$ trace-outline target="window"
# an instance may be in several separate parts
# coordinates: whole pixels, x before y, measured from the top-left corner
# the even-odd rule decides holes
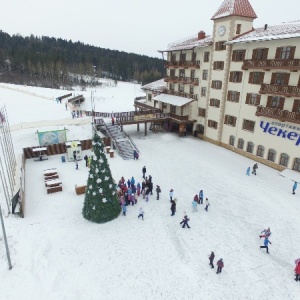
[[[249,83],[255,84],[259,84],[263,83],[264,76],[264,72],[250,72],[249,77]]]
[[[204,62],[209,62],[209,60],[210,52],[204,52]]]
[[[288,85],[289,81],[290,74],[286,73],[272,73],[271,82],[271,84],[282,85]]]
[[[171,57],[171,61],[174,62],[176,61],[176,54],[172,54]]]
[[[296,171],[300,172],[300,158],[296,158],[294,161],[293,168],[292,169]]]
[[[242,151],[244,147],[244,140],[240,138],[239,137],[238,142],[237,148],[241,149]]]
[[[170,83],[169,88],[172,92],[173,91],[175,90],[175,84],[174,83]]]
[[[170,105],[170,113],[176,114],[176,106],[172,105]]]
[[[204,96],[205,98],[206,94],[206,87],[202,87],[201,90],[201,96]]]
[[[282,110],[283,110],[284,105],[285,101],[285,98],[278,96],[268,96],[266,107],[275,108]]]
[[[207,80],[208,78],[208,70],[203,70],[202,78],[203,80]]]
[[[195,78],[195,70],[191,70],[190,75],[191,78]]]
[[[276,155],[276,151],[274,149],[270,149],[268,152],[267,160],[274,162],[275,162]]]
[[[228,91],[227,100],[228,101],[235,102],[239,102],[240,92],[234,91]]]
[[[220,42],[216,42],[215,45],[215,50],[217,51],[226,50],[226,47],[225,42],[227,41],[218,41]]]
[[[235,138],[232,134],[229,139],[229,145],[233,146],[234,147],[235,142]]]
[[[264,155],[265,148],[261,145],[259,145],[257,149],[257,154],[256,155],[260,157],[263,157]]]
[[[253,121],[248,120],[244,119],[243,124],[243,130],[248,130],[246,131],[254,132],[255,122]]]
[[[224,125],[225,124],[235,127],[236,126],[236,122],[237,118],[233,116],[227,115],[225,115],[224,121]]]
[[[210,100],[210,106],[217,107],[221,106],[220,105],[220,100],[212,98]]]
[[[222,61],[215,61],[213,67],[214,70],[223,70],[224,68],[224,62]]]
[[[253,142],[249,142],[247,143],[247,147],[246,151],[249,153],[253,153],[254,147],[254,143]]]
[[[289,159],[289,155],[285,153],[282,153],[280,157],[280,159],[279,164],[286,167],[288,166]]]
[[[246,50],[234,50],[232,56],[232,61],[242,61],[246,58],[245,57]]]
[[[162,107],[163,109],[167,109],[167,104],[166,103],[162,103]]]
[[[148,101],[151,102],[152,100],[152,94],[148,94]]]
[[[193,52],[192,55],[192,60],[195,64],[196,60],[196,57],[197,53]]]
[[[213,79],[211,86],[212,88],[217,89],[221,89],[222,87],[222,81],[214,80]]]
[[[175,69],[170,69],[170,77],[175,77]]]
[[[266,48],[257,48],[259,49],[254,49],[252,55],[252,59],[255,60],[266,60],[268,55],[268,50],[270,49]]]
[[[212,120],[208,120],[208,127],[212,128],[217,129],[218,125],[218,123],[217,122]]]
[[[236,34],[240,34],[241,32],[241,24],[237,24],[236,29]]]
[[[185,77],[185,70],[184,69],[180,69],[179,72],[179,76],[180,78]]]
[[[230,71],[230,76],[229,81],[232,82],[241,82],[242,80],[242,78],[243,72],[237,71],[232,71],[231,73]]]
[[[183,63],[186,61],[186,54],[185,53],[181,53],[180,56],[180,62]]]
[[[279,47],[276,49],[276,53],[275,58],[278,59],[292,59],[294,58],[295,48],[296,47],[287,46],[285,47]]]
[[[294,102],[292,112],[300,113],[300,100],[294,100]]]
[[[194,86],[192,85],[190,85],[189,90],[190,94],[194,94]]]
[[[184,92],[184,85],[183,84],[179,84],[178,87],[178,91],[180,92]]]
[[[252,93],[247,93],[246,100],[246,102],[244,103],[251,105],[257,106],[261,104],[260,103],[261,95]]]
[[[198,116],[203,117],[205,117],[206,113],[206,109],[202,108],[198,108]]]

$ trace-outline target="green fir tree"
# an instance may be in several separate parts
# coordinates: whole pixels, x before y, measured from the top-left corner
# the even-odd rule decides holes
[[[121,209],[117,196],[116,189],[116,185],[113,180],[108,162],[107,160],[103,143],[95,130],[94,129],[93,148],[94,154],[91,161],[89,176],[87,182],[87,191],[85,195],[83,210],[83,215],[85,219],[97,223],[105,223],[118,217],[120,213]]]

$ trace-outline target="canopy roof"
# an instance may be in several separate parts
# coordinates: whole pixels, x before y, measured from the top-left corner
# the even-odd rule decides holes
[[[183,97],[173,95],[165,94],[159,94],[152,99],[154,100],[161,101],[161,102],[170,104],[176,106],[183,106],[194,101],[194,99],[190,99]]]

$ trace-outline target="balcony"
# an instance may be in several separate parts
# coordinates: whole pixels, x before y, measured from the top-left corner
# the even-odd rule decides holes
[[[191,94],[183,92],[175,91],[171,90],[167,90],[162,93],[166,94],[182,97],[190,99],[197,100],[198,98],[197,94]]]
[[[178,67],[187,68],[195,68],[200,69],[200,61],[198,60],[194,60],[190,61],[166,61],[165,64],[165,68],[171,68],[169,67],[176,68],[180,68]]]
[[[279,59],[259,60],[253,60],[249,59],[243,61],[242,70],[254,69],[269,70],[273,69],[286,70],[295,71],[299,71],[300,69],[300,59]]]
[[[261,87],[259,93],[262,94],[269,94],[280,95],[286,97],[300,97],[300,87],[296,86],[283,85],[263,84],[261,84]]]
[[[293,123],[300,124],[300,112],[292,112],[285,110],[281,110],[277,108],[273,108],[267,107],[257,106],[256,116],[262,116],[274,119],[276,119],[282,122],[289,122]]]
[[[178,83],[187,84],[193,84],[194,86],[198,86],[199,84],[199,79],[197,78],[192,77],[174,76],[168,76],[164,78],[165,83],[166,82]]]

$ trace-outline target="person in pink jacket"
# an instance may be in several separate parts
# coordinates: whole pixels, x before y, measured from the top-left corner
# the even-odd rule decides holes
[[[295,272],[295,277],[296,275],[295,280],[296,281],[300,281],[300,261],[299,261],[294,270]]]

